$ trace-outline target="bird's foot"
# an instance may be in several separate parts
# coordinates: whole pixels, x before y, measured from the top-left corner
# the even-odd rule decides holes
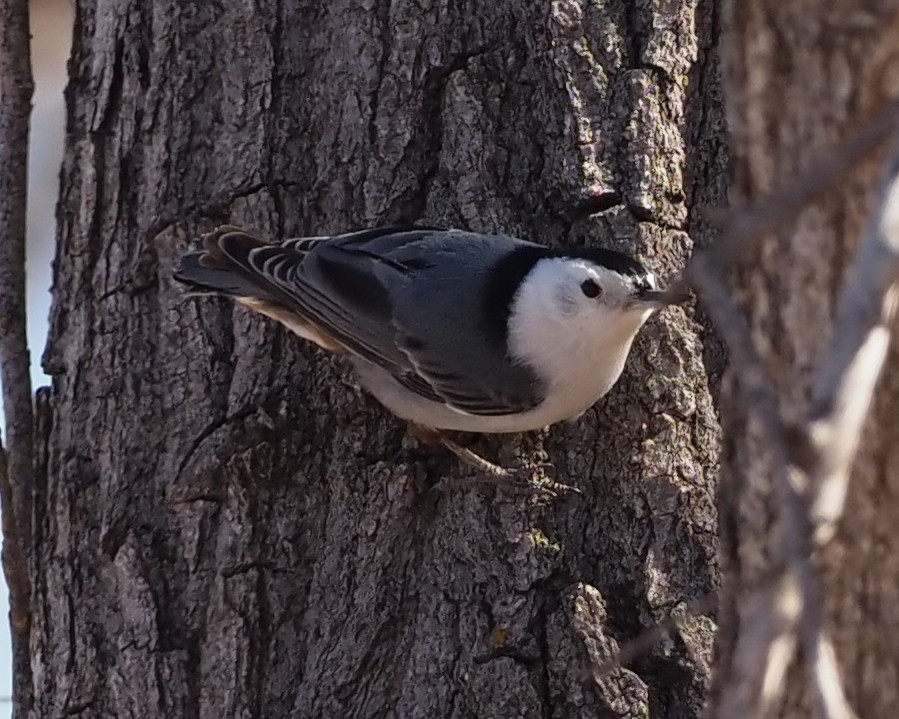
[[[480,487],[492,487],[499,490],[523,495],[556,498],[562,494],[583,494],[579,489],[563,484],[544,476],[538,476],[538,472],[546,467],[551,469],[550,465],[534,464],[509,469],[500,467],[501,473],[485,472],[465,477],[445,477],[433,487],[437,491],[446,493]]]
[[[479,474],[463,478],[444,478],[434,488],[440,491],[469,488],[473,486],[493,486],[503,490],[530,495],[545,496],[554,498],[561,494],[569,493],[582,494],[579,489],[560,483],[547,476],[545,472],[555,470],[552,464],[544,462],[524,464],[514,468],[504,468],[485,459],[471,450],[461,446],[442,436],[440,442],[467,465],[477,470]]]
[[[568,493],[582,495],[579,489],[558,482],[546,475],[548,471],[554,471],[554,467],[547,462],[528,463],[509,469],[502,467],[487,460],[471,450],[452,441],[439,430],[410,422],[408,426],[411,433],[421,441],[431,444],[441,444],[465,464],[477,471],[476,475],[463,478],[444,478],[435,485],[434,489],[445,492],[477,486],[493,486],[500,489],[526,494],[553,497]]]

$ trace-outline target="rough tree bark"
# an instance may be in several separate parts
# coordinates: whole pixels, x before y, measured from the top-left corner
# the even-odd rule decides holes
[[[748,203],[779,186],[898,97],[895,72],[899,56],[899,13],[893,3],[872,1],[833,4],[826,9],[811,0],[787,3],[768,0],[753,3],[730,2],[727,23],[729,42],[722,45],[728,95],[733,165],[732,199]],[[894,343],[881,378],[855,466],[847,504],[838,535],[819,557],[825,573],[827,629],[833,638],[848,700],[860,717],[891,716],[899,702],[899,650],[894,639],[897,626],[895,608],[899,599],[899,539],[895,530],[895,500],[899,487],[899,422],[895,421],[899,392],[899,356]],[[802,418],[808,409],[811,373],[827,345],[842,284],[877,197],[873,191],[881,178],[884,152],[879,153],[849,177],[840,177],[833,191],[809,208],[779,234],[756,243],[738,271],[736,282],[749,315],[756,343],[778,386],[782,414],[791,421]],[[752,606],[741,600],[763,581],[773,536],[770,456],[757,428],[747,421],[745,398],[726,381],[722,401],[725,467],[722,494],[723,561],[729,577],[720,614],[734,618],[722,627],[716,688],[733,685],[742,670],[735,660],[738,636]],[[806,717],[814,704],[803,670],[794,665],[783,700],[776,707],[779,716]],[[729,717],[732,706],[720,708]]]
[[[712,45],[718,21],[711,2],[654,3],[516,0],[500,3],[315,2],[235,4],[86,0],[77,4],[50,346],[44,360],[54,383],[39,401],[40,458],[34,495],[32,670],[34,705],[17,707],[18,717],[285,717],[693,717],[700,712],[709,673],[713,621],[703,616],[631,667],[595,684],[590,672],[616,645],[716,586],[714,483],[718,434],[707,375],[720,372],[719,354],[707,350],[704,330],[687,311],[672,310],[646,327],[619,387],[582,421],[537,437],[472,439],[476,448],[505,460],[546,451],[562,480],[583,489],[586,498],[541,502],[476,490],[436,496],[428,487],[447,473],[463,474],[452,458],[405,441],[403,427],[360,391],[344,367],[267,322],[219,300],[186,300],[170,278],[174,262],[200,232],[225,219],[277,235],[339,230],[407,219],[509,232],[552,244],[598,243],[639,254],[666,277],[709,235],[694,210],[723,200],[723,126]]]
[[[26,0],[1,0],[0,5],[0,382],[2,386],[3,430],[0,440],[0,507],[3,541],[0,558],[9,593],[9,614],[14,696],[28,702],[29,692],[28,645],[30,630],[29,584],[27,546],[32,533],[31,519],[33,476],[33,431],[32,390],[29,369],[30,364],[25,321],[25,270],[27,167],[30,111],[34,85],[29,51],[29,14]]]

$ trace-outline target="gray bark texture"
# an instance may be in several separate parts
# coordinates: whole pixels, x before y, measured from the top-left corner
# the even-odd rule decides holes
[[[592,673],[618,646],[717,586],[715,485],[719,431],[711,394],[722,357],[690,310],[669,309],[645,328],[618,387],[581,420],[538,435],[464,439],[477,450],[504,463],[545,455],[585,497],[542,501],[483,488],[439,494],[429,488],[444,476],[469,474],[449,455],[405,439],[404,427],[361,391],[344,365],[249,312],[217,299],[188,299],[172,279],[173,265],[200,233],[226,220],[274,236],[335,231],[403,220],[510,233],[554,245],[598,244],[635,253],[666,278],[711,234],[696,210],[723,201],[723,122],[713,45],[718,23],[712,3],[555,0],[492,2],[296,2],[218,3],[85,0],[77,3],[50,342],[44,361],[53,383],[38,403],[39,452],[30,561],[33,611],[30,640],[33,704],[17,707],[16,717],[531,717],[696,717],[705,699],[715,626],[712,617],[693,617],[680,634],[598,683]]]
[[[728,4],[722,59],[727,85],[733,168],[732,198],[736,203],[751,202],[776,189],[821,157],[826,148],[853,134],[899,95],[895,72],[899,58],[899,11],[894,3],[869,0],[831,4],[826,10],[814,0],[745,2],[734,0]],[[826,630],[833,639],[846,696],[859,717],[894,716],[899,703],[899,644],[895,641],[899,600],[899,535],[896,530],[896,497],[899,492],[899,353],[894,342],[899,327],[893,327],[894,344],[885,363],[854,466],[847,502],[837,535],[818,557],[824,576]],[[777,234],[755,242],[736,273],[736,286],[750,319],[756,345],[777,386],[781,412],[788,421],[803,420],[809,408],[812,374],[829,342],[840,291],[877,201],[887,144],[849,176],[838,177],[831,192],[804,210]],[[728,379],[722,387],[721,413],[724,432],[721,515],[723,575],[727,577],[719,610],[722,618],[714,692],[748,672],[735,657],[736,638],[753,607],[742,598],[765,581],[773,542],[783,535],[774,526],[771,456],[757,426],[747,418],[746,400]],[[805,671],[796,661],[787,676],[785,695],[774,714],[784,717],[814,716],[814,703]]]
[[[26,544],[31,535],[31,519],[33,476],[33,423],[31,378],[25,319],[25,284],[26,209],[29,125],[33,85],[29,48],[28,6],[26,0],[0,0],[0,383],[2,387],[3,431],[0,440],[0,508],[3,542],[0,558],[9,594],[9,620],[14,678],[13,694],[28,701],[28,645],[30,632],[29,585]]]

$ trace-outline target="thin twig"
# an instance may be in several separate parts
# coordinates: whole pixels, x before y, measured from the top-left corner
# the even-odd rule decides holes
[[[788,465],[789,457],[786,428],[778,410],[778,397],[752,340],[748,323],[718,271],[713,266],[713,260],[704,251],[696,255],[691,262],[690,282],[697,292],[705,310],[732,356],[738,360],[732,363],[732,367],[750,408],[749,414],[756,419],[769,445],[773,461],[784,468]]]
[[[820,646],[817,651],[817,658],[814,664],[815,681],[821,696],[821,701],[823,705],[823,715],[831,719],[856,719],[856,715],[852,710],[843,691],[835,654],[832,643],[826,634],[822,632],[819,637]]]
[[[25,565],[31,533],[31,494],[33,486],[33,438],[30,366],[26,335],[25,300],[25,251],[28,129],[33,84],[30,61],[30,38],[27,0],[0,0],[0,86],[3,90],[0,105],[0,256],[0,378],[2,382],[7,451],[1,454],[0,487],[4,541],[3,565],[10,591],[14,657],[17,674],[13,689],[16,696],[23,667],[27,667],[30,620],[28,578]]]
[[[731,367],[747,404],[747,414],[756,421],[770,452],[776,478],[775,487],[784,516],[780,524],[783,540],[778,549],[781,569],[791,568],[800,587],[800,606],[794,611],[785,611],[793,604],[785,594],[793,586],[791,582],[777,581],[764,582],[756,591],[758,606],[766,609],[751,612],[745,619],[747,626],[741,634],[744,646],[738,646],[736,652],[747,671],[751,668],[758,688],[756,693],[763,706],[773,706],[782,688],[784,673],[795,649],[795,620],[808,603],[817,601],[818,589],[810,557],[804,542],[803,525],[807,525],[808,510],[791,477],[787,429],[780,414],[777,394],[752,340],[749,325],[723,280],[713,267],[709,253],[700,253],[693,259],[690,279],[707,313],[727,346],[732,359]],[[781,647],[779,652],[770,651],[774,646]],[[781,661],[772,661],[776,655]]]
[[[785,186],[778,188],[762,198],[751,208],[739,209],[729,213],[721,223],[724,227],[720,237],[707,251],[712,253],[714,264],[722,269],[731,264],[759,237],[796,217],[800,211],[845,178],[846,174],[861,163],[888,138],[895,128],[899,114],[899,101],[892,101],[861,125],[858,130],[830,150],[822,152],[818,161],[812,163]],[[666,294],[673,298],[684,291],[692,281],[697,254],[687,266],[682,275],[669,286]]]
[[[848,173],[866,159],[891,136],[895,129],[899,110],[899,101],[892,101],[866,121],[851,135],[828,152],[822,153],[819,160],[813,162],[789,184],[772,193],[749,210],[735,215],[728,229],[727,236],[723,241],[716,243],[714,251],[719,262],[732,263],[742,251],[744,244],[796,217],[799,211],[828,191],[845,178]]]
[[[631,640],[622,645],[619,650],[596,668],[593,675],[597,681],[621,666],[625,666],[637,659],[648,654],[655,645],[683,626],[688,619],[713,610],[717,605],[717,595],[713,593],[703,596],[688,604],[683,612],[677,615],[673,614],[647,629]]]
[[[817,525],[815,539],[820,545],[829,540],[841,513],[848,486],[849,472],[891,339],[891,328],[899,302],[899,143],[891,154],[875,212],[860,246],[839,307],[829,349],[814,378],[807,433],[816,452],[812,463],[805,467],[810,476],[814,496],[813,515]]]

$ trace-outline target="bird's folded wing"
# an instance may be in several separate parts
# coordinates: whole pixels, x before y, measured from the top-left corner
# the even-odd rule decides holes
[[[465,338],[472,346],[459,345],[452,338],[465,329],[465,314],[434,316],[434,322],[404,322],[410,311],[427,315],[427,306],[409,307],[410,288],[428,286],[430,278],[421,276],[433,269],[427,245],[435,235],[447,236],[447,231],[417,228],[409,231],[367,231],[330,239],[310,238],[292,240],[280,246],[257,247],[245,255],[250,271],[259,274],[276,289],[280,300],[343,344],[350,351],[388,371],[405,388],[432,401],[443,403],[460,412],[479,415],[500,415],[523,412],[539,404],[543,396],[531,373],[511,364],[503,352],[476,347],[477,337]],[[434,285],[436,295],[447,295],[447,287]],[[460,325],[456,331],[445,323]],[[467,352],[481,353],[475,358]]]

